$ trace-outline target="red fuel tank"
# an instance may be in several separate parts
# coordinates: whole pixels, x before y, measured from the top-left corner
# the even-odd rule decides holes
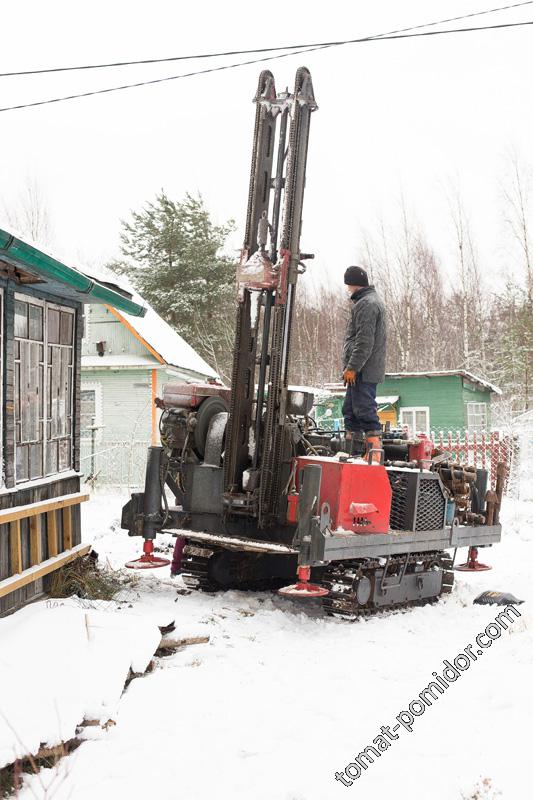
[[[330,525],[331,531],[364,534],[389,532],[389,525],[391,501],[391,487],[385,467],[375,464],[369,465],[362,460],[344,461],[317,456],[297,457],[296,478],[296,490],[299,491],[304,467],[309,464],[320,465],[322,469],[319,509],[325,501],[329,504],[331,521]]]

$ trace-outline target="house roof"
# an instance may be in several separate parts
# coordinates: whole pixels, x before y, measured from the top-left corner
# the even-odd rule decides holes
[[[470,381],[495,394],[502,395],[502,389],[484,379],[465,370],[443,370],[441,371],[410,372],[386,373],[385,379],[395,379],[419,377],[456,376],[465,378]],[[324,385],[324,390],[334,394],[340,393],[345,391],[345,386],[341,383],[329,383]]]
[[[503,390],[488,381],[465,370],[442,370],[440,371],[410,372],[392,373],[387,373],[386,378],[421,377],[456,376],[462,377],[476,384],[493,393],[501,395]]]
[[[57,258],[40,245],[9,231],[0,228],[0,263],[12,268],[16,277],[24,284],[38,283],[43,277],[49,285],[56,284],[58,293],[67,295],[82,302],[90,302],[110,305],[133,316],[142,317],[145,313],[144,306],[132,300],[132,294],[123,288],[117,283],[91,277],[88,271],[69,266]]]
[[[145,304],[146,314],[142,318],[123,313],[113,308],[109,309],[133,334],[160,363],[199,374],[206,377],[218,378],[218,374],[184,339],[147,304]],[[141,298],[134,294],[135,301],[142,302]]]

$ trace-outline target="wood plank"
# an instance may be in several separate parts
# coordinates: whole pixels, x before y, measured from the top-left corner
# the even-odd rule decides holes
[[[49,511],[47,514],[47,534],[48,554],[49,558],[57,556],[59,550],[58,543],[57,518],[55,511]]]
[[[12,576],[0,582],[0,597],[7,595],[27,585],[52,572],[70,562],[88,553],[91,548],[91,544],[79,544],[69,551],[48,559],[40,564],[26,570],[19,575]]]
[[[73,544],[73,537],[72,514],[73,508],[70,506],[62,509],[63,537],[63,550],[68,550],[72,548]]]
[[[0,525],[17,520],[23,519],[60,509],[79,504],[89,500],[89,495],[81,492],[71,494],[34,503],[6,509],[0,510]]]
[[[34,516],[29,519],[30,533],[30,562],[31,566],[41,563],[42,559],[41,527],[41,516]]]
[[[20,520],[15,520],[10,523],[10,542],[11,566],[12,574],[18,574],[22,572],[22,558],[21,535],[21,525]]]

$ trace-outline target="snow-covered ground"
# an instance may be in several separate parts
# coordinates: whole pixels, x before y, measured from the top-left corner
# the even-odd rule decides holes
[[[178,594],[166,568],[141,575],[141,589],[133,610],[142,618],[176,620],[176,636],[183,630],[209,633],[210,643],[191,647],[161,661],[155,671],[131,683],[118,705],[114,727],[86,729],[86,741],[57,767],[27,779],[21,797],[85,800],[149,799],[326,800],[342,796],[430,800],[522,800],[530,795],[529,765],[531,742],[533,651],[532,600],[533,504],[530,491],[521,491],[521,501],[506,500],[504,511],[504,541],[482,554],[494,570],[474,575],[458,572],[454,592],[435,605],[380,616],[354,624],[325,617],[316,601],[288,601],[268,593]],[[402,727],[397,738],[349,788],[335,778],[379,733],[382,725],[394,726],[397,718],[430,682],[433,670],[442,675],[445,659],[452,661],[503,609],[471,604],[475,596],[485,589],[509,591],[527,602],[518,607],[521,615],[414,723],[411,733]],[[139,553],[140,541],[121,532],[118,521],[124,496],[96,494],[84,509],[85,538],[116,568]],[[54,779],[54,789],[47,795],[46,786]]]

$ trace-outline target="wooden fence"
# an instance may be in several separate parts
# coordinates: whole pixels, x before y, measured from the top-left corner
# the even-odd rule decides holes
[[[9,596],[38,581],[71,560],[87,553],[90,549],[90,545],[76,543],[80,533],[74,523],[75,510],[79,508],[79,504],[89,499],[87,494],[77,492],[70,494],[11,507],[0,510],[0,533],[7,529],[8,546],[2,572],[8,574],[0,582],[0,613],[7,611],[9,607],[4,608],[1,599]]]
[[[517,438],[509,435],[502,435],[496,431],[491,432],[471,433],[466,431],[446,432],[431,432],[431,438],[437,448],[452,453],[457,459],[476,467],[489,470],[492,491],[495,489],[496,477],[496,465],[502,461],[506,466],[506,475],[505,490],[509,490],[509,484],[513,474],[517,471],[519,455],[519,443]]]

